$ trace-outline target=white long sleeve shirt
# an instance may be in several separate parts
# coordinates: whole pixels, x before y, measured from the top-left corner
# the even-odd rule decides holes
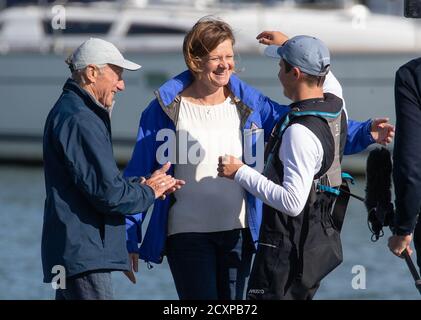
[[[317,174],[321,167],[323,159],[323,149],[321,143],[314,133],[306,127],[300,124],[293,124],[285,130],[278,155],[283,165],[283,180],[282,185],[278,185],[247,165],[243,165],[236,173],[234,180],[253,195],[259,198],[268,205],[290,216],[298,216],[302,211],[309,195],[314,176]],[[324,85],[324,93],[329,92],[343,99],[341,86],[332,73],[328,73]]]

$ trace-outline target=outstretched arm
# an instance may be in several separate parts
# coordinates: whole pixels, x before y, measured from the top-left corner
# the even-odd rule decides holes
[[[344,152],[345,155],[353,154],[362,151],[366,148],[373,143],[378,143],[384,145],[391,143],[395,134],[395,129],[393,125],[388,122],[389,118],[377,118],[373,119],[370,119],[364,122],[360,122],[349,119],[348,122],[348,130],[347,139]]]

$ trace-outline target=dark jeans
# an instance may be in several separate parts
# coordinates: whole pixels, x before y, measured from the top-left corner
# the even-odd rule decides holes
[[[246,280],[249,275],[254,249],[249,229],[238,229],[228,231],[207,233],[182,233],[169,236],[167,240],[167,257],[179,298],[183,300],[243,300]]]
[[[108,270],[96,270],[83,273],[72,277],[66,278],[66,289],[57,289],[55,299],[58,300],[113,300],[113,292],[111,278],[111,272]]]

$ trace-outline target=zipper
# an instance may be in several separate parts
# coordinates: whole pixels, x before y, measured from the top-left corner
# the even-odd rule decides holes
[[[259,245],[265,246],[273,248],[279,248],[277,246],[270,244],[259,242]]]

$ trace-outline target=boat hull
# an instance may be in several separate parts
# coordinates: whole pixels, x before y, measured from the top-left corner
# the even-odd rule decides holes
[[[42,161],[42,136],[44,123],[48,113],[61,93],[61,89],[69,74],[63,55],[26,53],[27,54],[12,54],[0,56],[0,91],[2,110],[0,121],[0,161]],[[341,82],[349,116],[357,120],[364,120],[371,117],[388,116],[394,124],[394,96],[393,89],[395,73],[398,67],[416,56],[415,54],[380,54],[334,54],[332,58],[332,70]],[[116,159],[123,165],[129,159],[135,142],[140,114],[154,97],[153,92],[166,80],[186,69],[182,55],[178,53],[141,53],[137,54],[128,54],[128,58],[140,63],[144,67],[138,72],[125,71],[124,76],[127,90],[117,95],[115,108],[112,115],[112,127]],[[288,100],[283,97],[281,87],[277,78],[278,62],[274,59],[267,58],[258,53],[248,53],[236,56],[238,75],[244,80],[275,100],[288,104]],[[364,166],[364,157],[356,157],[358,165],[352,165],[353,169],[361,172]]]

